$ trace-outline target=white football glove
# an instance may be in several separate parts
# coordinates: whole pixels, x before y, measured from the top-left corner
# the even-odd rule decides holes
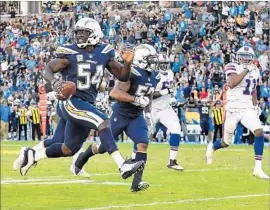
[[[254,105],[254,109],[258,116],[260,116],[262,112],[261,108],[257,105],[255,107]]]
[[[160,93],[162,96],[165,95],[173,93],[175,91],[171,88],[168,88],[161,90]]]
[[[135,96],[134,101],[135,102],[131,103],[137,106],[143,107],[143,108],[147,106],[149,103],[150,102],[149,97],[145,96]]]

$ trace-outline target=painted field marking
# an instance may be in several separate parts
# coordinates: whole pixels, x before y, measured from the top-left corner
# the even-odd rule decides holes
[[[244,168],[236,167],[234,168],[208,168],[194,169],[188,170],[190,169],[185,169],[184,171],[180,172],[174,172],[176,173],[180,173],[195,172],[199,172],[216,171],[221,171],[238,170],[247,170],[251,168]],[[31,180],[38,179],[42,179],[40,180],[52,178],[71,178],[69,179],[75,178],[72,176],[44,176],[40,177],[36,177]],[[106,176],[115,175],[119,175],[119,173],[98,173],[94,174],[90,174],[91,178],[93,176]],[[155,171],[155,173],[167,173],[167,170],[164,169],[164,170]],[[2,176],[1,181],[1,182],[4,181],[12,180],[12,178],[3,178]],[[146,171],[144,173],[146,174],[151,173]],[[81,177],[79,178],[83,178],[85,177]],[[85,179],[87,179],[86,177]]]
[[[118,209],[123,208],[142,207],[150,206],[167,205],[177,204],[188,203],[199,202],[210,201],[223,200],[234,199],[249,198],[256,197],[260,197],[269,196],[269,194],[250,194],[248,195],[239,195],[223,197],[212,197],[206,198],[192,199],[188,199],[172,201],[155,202],[149,203],[134,204],[126,205],[117,205],[107,206],[94,208],[80,209],[76,209],[79,210],[99,210]]]
[[[93,180],[83,180],[65,179],[25,179],[21,180],[17,179],[9,179],[11,180],[7,180],[1,181],[1,185],[45,185],[64,184],[85,184],[104,185],[125,186],[129,186],[130,184],[131,183],[117,182],[112,182],[108,181],[104,182],[97,182]]]

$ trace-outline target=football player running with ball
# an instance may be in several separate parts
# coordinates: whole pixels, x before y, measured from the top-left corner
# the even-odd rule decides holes
[[[255,150],[255,166],[253,172],[254,176],[264,179],[269,179],[269,176],[265,174],[262,168],[262,160],[264,145],[264,138],[262,125],[259,119],[256,91],[256,87],[258,84],[260,73],[257,67],[252,64],[255,58],[255,54],[252,48],[248,46],[244,46],[239,49],[237,53],[237,57],[238,63],[230,63],[226,65],[224,69],[226,76],[228,88],[226,95],[227,99],[224,128],[224,133],[223,140],[218,140],[214,144],[209,144],[207,149],[206,156],[207,164],[211,164],[212,162],[214,151],[223,148],[228,147],[231,143],[235,128],[239,122],[240,122],[255,135],[254,152]]]
[[[93,105],[95,101],[104,73],[105,67],[119,80],[123,82],[128,81],[130,77],[131,65],[133,61],[134,53],[130,51],[124,53],[122,57],[124,64],[122,65],[114,59],[114,50],[109,44],[99,44],[100,40],[103,36],[99,23],[95,20],[90,18],[82,18],[76,24],[74,30],[75,40],[76,44],[69,45],[62,47],[58,47],[55,54],[57,58],[48,63],[43,73],[43,76],[47,82],[51,83],[52,89],[57,93],[59,101],[57,108],[57,112],[61,119],[59,122],[53,138],[40,143],[33,148],[22,148],[19,156],[13,166],[20,168],[21,175],[26,175],[29,169],[39,161],[46,158],[55,158],[71,156],[78,152],[87,138],[91,129],[99,130],[100,140],[103,146],[103,150],[109,153],[114,160],[118,167],[122,178],[127,178],[144,167],[144,160],[134,162],[126,161],[119,152],[111,132],[108,117],[102,113]],[[67,84],[65,81],[76,83],[76,93],[70,98],[66,98],[63,91]],[[55,77],[56,72],[61,72],[62,79]]]

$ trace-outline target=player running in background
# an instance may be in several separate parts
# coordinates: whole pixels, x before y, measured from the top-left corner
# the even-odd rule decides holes
[[[240,122],[252,132],[255,136],[254,150],[255,152],[255,166],[252,174],[260,178],[269,179],[269,176],[265,174],[262,168],[262,160],[264,145],[264,139],[262,125],[259,119],[256,91],[256,87],[258,84],[260,73],[257,67],[252,64],[255,57],[255,53],[251,47],[245,46],[238,49],[237,56],[238,63],[230,63],[225,66],[224,70],[226,75],[228,88],[226,95],[227,102],[226,103],[226,109],[224,127],[224,133],[223,140],[218,140],[213,144],[208,145],[206,156],[207,164],[211,164],[212,162],[214,151],[229,146],[231,143],[235,128],[239,122]]]
[[[134,143],[136,147],[136,154],[135,161],[147,161],[148,133],[148,128],[147,124],[149,124],[150,116],[151,102],[156,84],[156,75],[153,71],[153,66],[157,61],[157,56],[155,48],[147,44],[143,44],[135,47],[134,66],[131,72],[131,76],[128,82],[123,82],[117,81],[114,88],[110,93],[111,97],[118,101],[112,106],[111,127],[114,138],[117,139],[124,130],[127,135]],[[75,164],[78,173],[83,167],[90,157],[101,153],[102,143],[100,145],[92,144],[85,152],[80,154]],[[149,183],[142,181],[142,177],[143,171],[140,171],[135,174],[130,191],[134,192],[144,190],[149,187]],[[143,112],[145,109],[145,118]]]
[[[123,178],[125,179],[129,177],[144,166],[144,160],[134,163],[124,160],[118,149],[111,132],[109,125],[109,120],[107,116],[97,110],[94,104],[104,73],[104,69],[106,68],[121,81],[128,81],[130,76],[131,66],[134,54],[133,52],[127,52],[123,54],[124,65],[121,64],[114,60],[114,50],[109,44],[99,44],[100,40],[103,36],[100,26],[94,19],[88,18],[82,18],[75,24],[75,40],[76,44],[60,47],[56,51],[56,59],[50,61],[43,73],[43,77],[52,85],[52,88],[58,95],[63,97],[62,91],[65,84],[64,80],[74,82],[77,87],[76,91],[73,97],[65,101],[59,101],[57,109],[58,114],[61,118],[53,138],[40,143],[33,148],[22,149],[21,154],[16,161],[20,169],[21,175],[26,175],[27,171],[35,164],[42,159],[49,158],[56,158],[69,156],[73,156],[81,147],[83,143],[87,138],[91,129],[98,130],[104,151],[109,153],[116,163]],[[61,72],[63,78],[55,77],[56,72]]]
[[[210,115],[210,106],[205,98],[204,98],[200,101],[202,102],[201,105],[198,106],[198,108],[200,116],[200,123],[201,131],[200,140],[201,144],[208,144],[206,143],[210,141],[210,139],[208,139]]]
[[[172,89],[173,84],[173,80],[174,76],[172,71],[170,69],[169,62],[166,60],[160,60],[158,66],[158,70],[160,73],[160,80],[159,80],[153,96],[154,99],[152,105],[151,118],[152,116],[153,124],[155,125],[159,122],[165,126],[169,130],[170,134],[170,138],[169,142],[170,146],[170,153],[167,167],[171,169],[183,171],[185,169],[180,165],[178,165],[176,160],[178,152],[180,141],[181,139],[180,134],[181,130],[178,116],[170,105],[170,100],[171,96],[170,94],[174,92],[173,87]]]

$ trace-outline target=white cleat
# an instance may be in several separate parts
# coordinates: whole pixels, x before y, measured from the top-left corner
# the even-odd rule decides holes
[[[267,174],[266,175],[262,169],[254,169],[253,172],[253,176],[263,179],[269,179],[269,176]]]
[[[19,154],[17,158],[13,163],[13,169],[14,171],[18,170],[21,166],[23,162],[24,154],[24,150],[25,152],[26,147],[22,147]]]
[[[70,169],[71,173],[75,176],[79,176],[87,178],[89,178],[92,176],[88,173],[83,169],[79,170],[80,169],[76,168],[76,166],[72,164],[70,167]]]
[[[24,150],[24,155],[22,164],[20,168],[20,174],[23,176],[25,176],[30,168],[34,165],[38,164],[37,163],[35,160],[35,152],[34,150],[30,148],[26,148],[25,152]]]
[[[213,143],[209,143],[207,147],[206,156],[206,164],[212,164],[213,160],[214,149],[213,148]]]
[[[134,162],[129,159],[127,160],[125,160],[125,161],[119,170],[121,175],[123,179],[127,179],[128,178],[138,171],[140,171],[144,169],[145,162],[143,160],[137,161],[139,162]]]
[[[184,169],[180,164],[179,166],[176,160],[170,160],[168,165],[166,166],[170,169],[173,169],[179,171],[183,171]]]

